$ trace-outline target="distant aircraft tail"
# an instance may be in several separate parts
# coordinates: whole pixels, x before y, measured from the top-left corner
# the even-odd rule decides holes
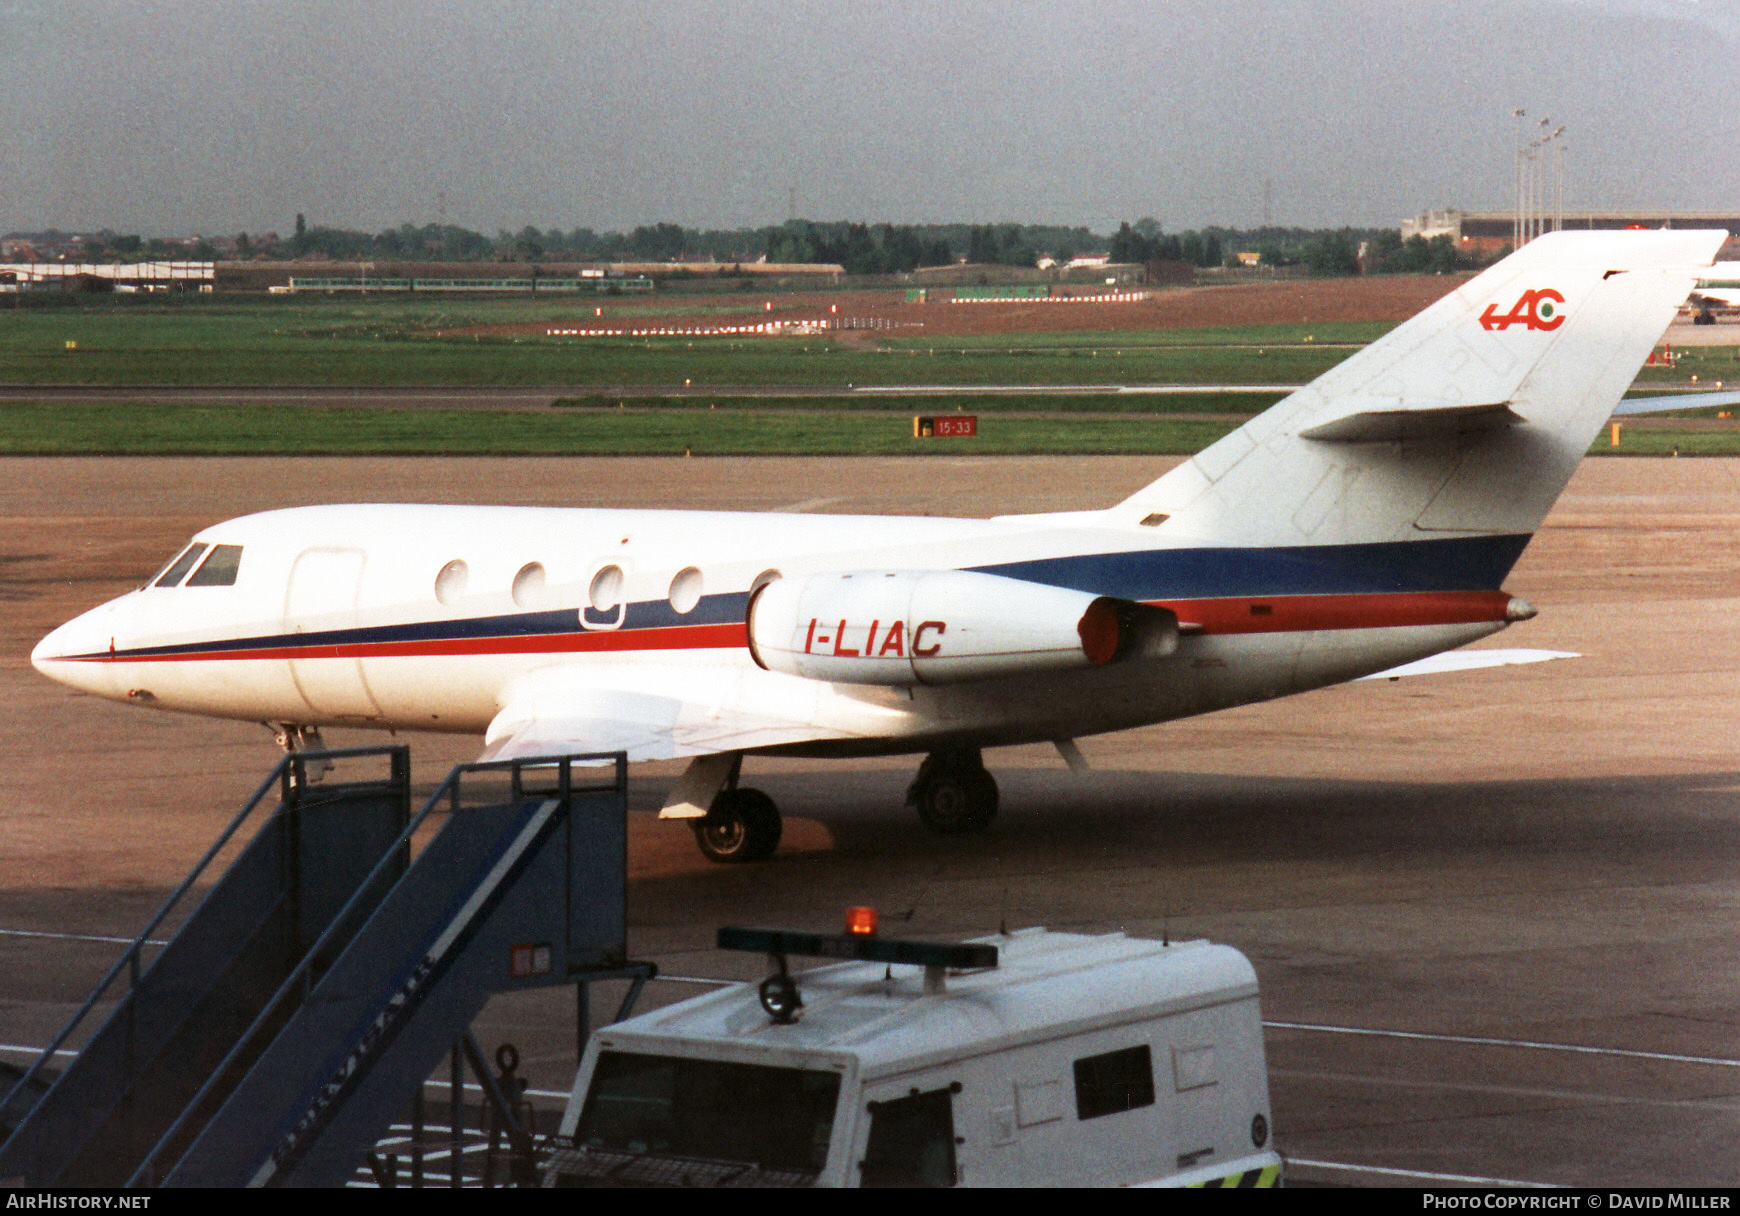
[[[1324,545],[1462,536],[1528,535],[1536,529],[1664,330],[1728,235],[1723,231],[1556,232],[1537,239],[1108,512],[1179,541],[1239,546]]]

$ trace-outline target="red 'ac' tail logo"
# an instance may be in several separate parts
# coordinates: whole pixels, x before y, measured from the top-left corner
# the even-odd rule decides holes
[[[1504,330],[1515,324],[1521,324],[1530,330],[1549,331],[1558,328],[1565,318],[1559,306],[1564,304],[1565,296],[1551,288],[1525,291],[1508,314],[1497,314],[1495,305],[1489,304],[1479,318],[1485,330]]]

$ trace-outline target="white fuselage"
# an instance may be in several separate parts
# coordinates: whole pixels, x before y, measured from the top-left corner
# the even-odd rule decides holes
[[[983,746],[1067,738],[1160,721],[1334,683],[1463,644],[1503,628],[1507,598],[1496,585],[1527,537],[1264,549],[1169,546],[1147,529],[1110,525],[1102,512],[992,520],[491,507],[354,505],[287,509],[232,520],[203,531],[194,541],[239,552],[228,585],[182,573],[181,585],[147,585],[65,624],[38,645],[32,661],[52,678],[109,698],[169,710],[270,722],[482,733],[526,682],[583,668],[589,679],[816,724],[814,739],[757,749],[848,754],[919,751],[949,740]],[[1073,670],[1025,672],[933,687],[838,683],[763,670],[746,646],[745,613],[754,586],[822,572],[973,570],[1165,607],[1175,613],[1182,633],[1171,653]],[[933,630],[916,641],[932,647],[950,640]],[[1445,545],[1427,561],[1418,549]]]

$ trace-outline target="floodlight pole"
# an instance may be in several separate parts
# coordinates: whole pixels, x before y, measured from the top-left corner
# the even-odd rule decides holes
[[[1513,152],[1513,184],[1514,190],[1512,236],[1512,251],[1519,250],[1523,242],[1524,152],[1523,129],[1523,120],[1526,115],[1526,109],[1518,107],[1512,111],[1516,122],[1516,131]]]

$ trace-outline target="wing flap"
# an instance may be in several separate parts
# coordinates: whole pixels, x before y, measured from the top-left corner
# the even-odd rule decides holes
[[[770,679],[766,672],[673,670],[669,671],[591,670],[573,667],[551,669],[519,678],[503,690],[502,708],[487,728],[483,761],[598,751],[624,751],[631,762],[698,756],[850,736],[854,731],[817,721],[815,692],[808,681]]]

